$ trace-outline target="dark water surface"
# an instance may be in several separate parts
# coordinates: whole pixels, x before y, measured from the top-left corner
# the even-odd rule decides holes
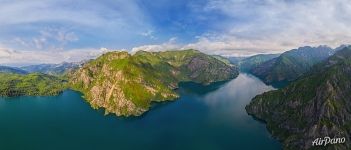
[[[32,97],[0,98],[0,150],[10,150],[66,150],[70,149],[95,150],[111,149],[116,150],[236,150],[254,149],[269,150],[280,149],[280,144],[270,136],[264,125],[246,114],[244,105],[249,104],[251,97],[274,88],[267,86],[258,79],[250,75],[240,74],[238,78],[228,82],[216,84],[206,87],[190,83],[183,83],[179,91],[181,98],[176,101],[154,105],[151,110],[141,117],[127,118],[122,118],[111,115],[105,117],[102,110],[98,111],[92,109],[81,97],[80,93],[68,90],[59,96],[51,97]]]

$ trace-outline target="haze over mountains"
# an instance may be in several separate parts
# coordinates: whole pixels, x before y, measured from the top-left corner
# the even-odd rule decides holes
[[[77,69],[83,65],[86,61],[83,61],[79,62],[65,62],[58,64],[44,64],[25,66],[19,68],[21,69],[28,72],[32,73],[36,72],[38,73],[42,73],[52,75],[62,75],[68,72],[68,71]]]
[[[253,69],[259,66],[263,63],[272,59],[279,57],[280,54],[257,54],[259,55],[250,56],[252,57],[243,58],[237,62],[237,64],[240,68],[242,71],[249,72]]]
[[[334,49],[324,45],[316,47],[306,46],[295,49],[290,50],[285,52],[281,54],[260,54],[245,58],[240,58],[240,60],[235,60],[240,69],[245,72],[248,72],[258,77],[268,84],[283,82],[290,82],[295,80],[310,70],[312,66],[325,60],[339,50],[346,47],[346,45],[342,45]],[[233,60],[234,58],[230,58]]]
[[[28,72],[19,68],[4,66],[0,66],[0,73],[8,73],[23,74],[27,74]]]

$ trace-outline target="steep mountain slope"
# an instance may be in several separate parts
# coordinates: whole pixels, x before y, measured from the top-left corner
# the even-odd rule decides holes
[[[77,69],[82,66],[83,63],[84,65],[84,62],[78,62],[74,63],[62,62],[64,63],[56,64],[47,64],[33,65],[21,67],[21,69],[22,69],[28,72],[33,73],[42,73],[52,75],[63,75],[68,72],[72,70]]]
[[[260,78],[266,83],[270,84],[276,82],[283,82],[292,81],[296,79],[311,69],[312,66],[326,59],[334,53],[334,50],[331,48],[326,46],[312,47],[307,46],[305,47],[299,47],[301,48],[291,50],[282,54],[278,57],[262,64],[251,70],[251,73]]]
[[[267,125],[272,134],[283,142],[285,149],[350,149],[351,121],[351,46],[339,51],[324,62],[317,65],[309,72],[304,76],[291,84],[285,88],[275,91],[271,91],[255,97],[252,101],[246,108],[247,112],[252,115],[267,122]],[[327,136],[333,138],[345,138],[346,142],[342,144],[330,144],[326,146],[320,146],[312,147],[312,142],[319,137],[323,139]]]
[[[218,55],[213,55],[211,56],[219,60],[228,65],[232,64],[231,63],[229,59],[225,57]]]
[[[250,72],[252,69],[257,67],[263,63],[270,60],[275,58],[279,56],[281,54],[259,54],[257,55],[256,55],[246,58],[243,59],[239,62],[240,70],[247,72]]]
[[[23,74],[27,74],[27,72],[19,68],[4,66],[0,66],[0,73],[10,73]]]
[[[131,55],[126,52],[112,52],[105,54],[98,58],[84,65],[83,67],[69,75],[71,84],[74,89],[82,92],[89,103],[95,108],[105,108],[106,113],[113,113],[119,116],[140,115],[149,109],[151,102],[156,101],[172,100],[179,96],[172,90],[178,87],[179,82],[191,81],[204,84],[208,84],[214,82],[228,80],[234,78],[238,75],[237,69],[224,63],[213,57],[206,55],[195,50],[185,50],[183,51],[149,52],[140,51],[133,55]]]
[[[13,96],[36,96],[38,95],[43,96],[56,95],[62,92],[66,87],[65,81],[53,76],[43,74],[39,74],[37,73],[22,75],[24,74],[4,73],[0,73],[0,96],[12,97]]]

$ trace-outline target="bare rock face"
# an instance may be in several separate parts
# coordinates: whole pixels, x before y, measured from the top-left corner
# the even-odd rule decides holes
[[[103,55],[95,60],[87,63],[79,69],[69,74],[71,87],[75,90],[81,91],[94,109],[104,108],[106,114],[113,113],[119,116],[137,116],[142,114],[150,108],[152,102],[164,101],[169,100],[173,100],[179,96],[172,90],[178,87],[178,83],[182,81],[192,81],[205,84],[213,82],[229,80],[237,76],[238,72],[233,67],[223,63],[216,59],[194,50],[186,51],[164,52],[155,53],[145,52],[139,52],[135,55],[131,55],[126,52],[111,52]]]
[[[351,148],[351,138],[350,140],[351,130],[351,48],[345,48],[334,55],[324,62],[314,67],[312,71],[308,73],[302,78],[292,83],[285,88],[275,91],[271,91],[255,97],[252,101],[246,108],[247,112],[252,115],[267,122],[267,126],[274,136],[281,140],[285,149],[337,149],[344,150]],[[326,138],[324,137],[337,138],[345,138],[345,143],[329,144],[323,146],[313,145],[313,141],[319,138]]]

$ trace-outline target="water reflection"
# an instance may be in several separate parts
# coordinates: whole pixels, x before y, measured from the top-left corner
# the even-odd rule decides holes
[[[237,78],[227,83],[216,91],[206,94],[202,100],[208,105],[210,113],[209,114],[214,117],[223,116],[227,116],[218,120],[236,122],[241,119],[241,122],[245,122],[245,120],[250,119],[247,114],[245,110],[245,106],[250,103],[251,99],[257,95],[268,91],[276,89],[272,86],[268,86],[261,81],[261,80],[257,78],[252,75],[244,73],[241,73]]]
[[[200,95],[198,96],[204,95],[217,90],[223,86],[225,84],[229,82],[227,81],[221,81],[223,82],[219,82],[213,83],[209,85],[205,86],[201,84],[192,82],[183,82],[179,83],[179,87],[180,87],[178,90],[179,93],[188,94],[193,94]]]

